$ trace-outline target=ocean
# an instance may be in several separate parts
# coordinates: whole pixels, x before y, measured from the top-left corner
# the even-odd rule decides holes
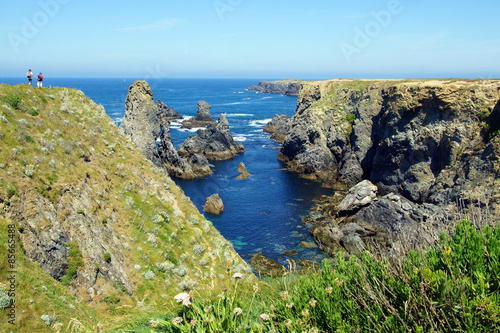
[[[307,215],[313,204],[313,199],[324,194],[331,194],[331,190],[322,188],[320,183],[303,179],[286,170],[285,166],[277,160],[279,144],[269,138],[269,134],[261,132],[263,128],[275,114],[293,115],[296,106],[297,98],[275,94],[263,94],[245,89],[259,81],[248,79],[148,79],[155,101],[159,99],[186,117],[196,116],[198,101],[203,100],[210,104],[212,117],[216,120],[221,112],[227,117],[232,135],[246,147],[245,153],[227,161],[212,162],[214,173],[206,178],[190,181],[174,179],[196,206],[203,213],[205,198],[215,193],[219,194],[225,205],[225,211],[219,216],[205,214],[224,237],[233,243],[235,249],[246,261],[250,260],[247,255],[259,252],[285,265],[287,257],[282,252],[296,250],[297,255],[290,258],[294,260],[305,259],[320,262],[327,255],[317,248],[307,249],[300,247],[301,241],[314,242],[309,232],[309,227],[302,222],[302,218]],[[129,86],[135,81],[132,79],[53,78],[44,80],[44,86],[53,86],[75,88],[83,91],[85,95],[104,107],[108,115],[119,125],[125,113],[125,101]],[[194,135],[196,130],[181,129],[181,125],[174,122],[171,126],[171,134],[176,148],[190,135]],[[248,171],[253,175],[245,180],[237,179],[238,173],[237,169],[240,162],[244,163]],[[0,78],[0,83],[14,84],[25,83],[24,78]]]

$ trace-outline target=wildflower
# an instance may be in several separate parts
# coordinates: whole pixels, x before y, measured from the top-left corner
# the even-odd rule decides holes
[[[243,274],[241,273],[234,273],[232,277],[234,279],[238,279],[243,278]]]
[[[302,315],[305,317],[308,317],[310,313],[309,312],[307,309],[305,309],[302,311]]]
[[[315,327],[314,327],[310,329],[309,332],[310,333],[319,333],[319,329]]]
[[[254,292],[258,292],[259,291],[259,287],[257,283],[253,285],[253,288]]]
[[[288,328],[290,328],[292,323],[292,320],[288,319],[287,318],[284,322],[284,325]]]
[[[233,314],[240,315],[242,314],[242,309],[238,307],[237,307],[233,310]]]
[[[177,303],[181,303],[185,306],[187,307],[191,305],[191,299],[192,301],[190,294],[185,293],[181,293],[177,295],[173,298],[175,299]]]
[[[269,315],[265,314],[261,314],[260,317],[261,319],[265,321],[269,321],[270,319]]]
[[[195,319],[193,319],[190,321],[190,325],[193,327],[196,326],[197,322]]]
[[[271,311],[274,311],[275,309],[274,305],[271,305],[270,308]]]
[[[151,325],[152,328],[156,328],[157,327],[159,323],[158,320],[152,320],[150,321]]]
[[[336,279],[335,281],[337,286],[340,287],[342,285],[342,281],[337,278]]]
[[[290,309],[295,305],[292,303],[287,303],[286,306],[289,310]]]
[[[176,317],[172,319],[172,322],[175,324],[179,324],[183,322],[183,318],[181,317]]]
[[[283,301],[286,301],[287,299],[288,292],[286,291],[282,291],[280,294],[281,297]]]
[[[445,246],[444,249],[445,254],[449,256],[452,254],[452,251],[450,247]]]
[[[330,286],[325,289],[327,293],[327,294],[331,294],[333,290],[334,289]]]
[[[315,308],[316,304],[316,300],[313,298],[311,298],[310,302],[310,306],[313,308]]]

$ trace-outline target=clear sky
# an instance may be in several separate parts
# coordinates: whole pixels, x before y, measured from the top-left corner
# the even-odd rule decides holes
[[[141,0],[25,0],[21,1],[1,1],[0,6],[0,77],[23,76],[28,68],[52,77],[84,77],[247,78],[266,79],[277,78],[324,79],[339,77],[368,78],[436,77],[500,78],[500,1],[437,0],[309,0]]]

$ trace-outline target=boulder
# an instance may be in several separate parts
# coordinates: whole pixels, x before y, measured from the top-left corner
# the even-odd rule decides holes
[[[170,121],[173,120],[183,119],[182,115],[179,114],[175,109],[171,108],[160,100],[158,99],[156,104],[160,113],[162,113],[166,119]]]
[[[182,156],[186,157],[195,154],[205,155],[208,160],[226,160],[234,158],[238,153],[243,153],[245,149],[241,143],[235,141],[230,132],[228,121],[224,115],[220,113],[217,125],[211,123],[207,125],[207,128],[198,130],[197,134],[193,136],[189,136],[181,145],[178,150],[178,153]]]
[[[205,212],[216,215],[220,215],[224,210],[224,205],[222,200],[219,195],[220,194],[214,194],[209,197],[207,197],[205,202],[204,209]]]
[[[245,179],[252,175],[247,171],[246,167],[243,162],[240,162],[238,169],[238,172],[241,174],[236,178],[241,179]]]
[[[270,138],[278,142],[283,142],[287,133],[287,126],[289,123],[291,118],[283,114],[279,115],[275,115],[273,119],[263,128],[263,132],[272,134]]]
[[[349,189],[348,193],[339,205],[338,208],[338,215],[345,215],[350,212],[354,212],[358,210],[363,207],[368,205],[376,199],[377,191],[377,187],[368,180],[363,180],[363,181]]]
[[[198,101],[198,110],[196,116],[190,119],[182,121],[182,128],[196,128],[207,127],[208,124],[214,124],[217,122],[212,119],[210,112],[211,107],[207,102],[203,101]]]

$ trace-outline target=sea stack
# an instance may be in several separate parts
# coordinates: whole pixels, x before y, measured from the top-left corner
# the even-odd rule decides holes
[[[189,136],[181,145],[178,150],[178,153],[182,156],[186,157],[195,154],[205,155],[208,160],[226,160],[234,158],[238,154],[243,153],[245,149],[241,143],[235,141],[230,132],[229,124],[226,118],[223,114],[220,114],[218,124],[209,123],[206,129],[202,129],[198,130],[197,134],[193,136]]]
[[[236,178],[241,179],[245,179],[251,176],[251,174],[247,171],[246,167],[242,161],[239,165],[238,170],[238,172],[241,174]]]
[[[198,101],[198,109],[197,113],[195,117],[182,122],[182,128],[190,128],[207,127],[208,124],[216,124],[216,121],[212,119],[210,112],[210,108],[211,108],[210,104],[205,101]]]

